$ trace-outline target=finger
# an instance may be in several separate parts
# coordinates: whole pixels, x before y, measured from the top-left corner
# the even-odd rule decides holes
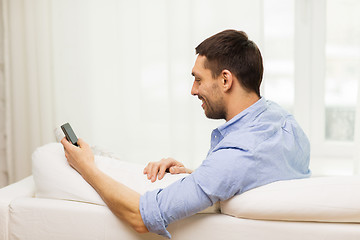
[[[156,180],[157,175],[159,171],[159,167],[158,164],[153,164],[152,168],[151,169],[151,182],[155,182]]]
[[[170,168],[169,167],[169,171],[171,174],[175,174],[176,172],[176,168],[178,168],[174,166]]]
[[[165,172],[167,168],[165,165],[161,165],[158,173],[158,179],[160,180],[164,177],[165,173]]]
[[[78,144],[80,148],[87,148],[89,146],[83,139],[79,138],[77,142],[77,144]]]
[[[151,161],[146,167],[145,170],[146,168],[147,179],[150,180],[151,176],[151,169],[153,164],[152,163]]]
[[[67,147],[68,149],[71,144],[69,143],[65,137],[61,140],[61,143],[64,147],[66,151]]]
[[[67,140],[65,136],[61,141],[62,145],[63,145],[65,150],[68,151],[73,151],[74,149],[78,149],[78,148]]]
[[[151,173],[152,165],[153,167],[154,162],[149,162],[145,168],[144,170],[146,170],[146,173],[149,173],[147,174]]]
[[[179,167],[175,166],[170,168],[170,173],[173,174],[186,173],[186,168],[184,167]]]
[[[149,168],[150,162],[144,169],[143,173],[146,174],[150,173],[149,172]]]

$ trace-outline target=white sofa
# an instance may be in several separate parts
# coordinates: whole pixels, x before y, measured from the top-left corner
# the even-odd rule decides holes
[[[256,240],[263,239],[272,240],[317,240],[321,239],[332,240],[360,240],[360,177],[321,177],[315,178],[275,182],[246,192],[220,204],[204,213],[200,213],[185,219],[170,224],[168,228],[173,240],[202,239],[233,239]],[[34,175],[0,190],[0,240],[8,240],[77,239],[124,239],[128,240],[137,239],[165,239],[152,233],[138,234],[114,216],[108,208],[102,205],[100,198],[96,198],[89,186],[84,182],[68,180],[78,175],[71,168],[67,168],[69,175],[61,171],[47,175],[49,171],[40,170],[35,166],[33,173]],[[34,163],[41,165],[47,163],[44,157]],[[42,156],[54,156],[51,151]],[[59,168],[53,161],[50,167]],[[88,190],[78,194],[79,188]],[[139,187],[139,193],[143,190]],[[147,188],[145,183],[142,187]]]

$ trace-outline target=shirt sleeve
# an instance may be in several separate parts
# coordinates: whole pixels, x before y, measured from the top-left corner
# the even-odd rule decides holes
[[[238,193],[256,177],[254,172],[255,164],[250,152],[243,149],[233,148],[226,148],[212,152],[197,170],[188,176],[178,181],[163,189],[148,192],[141,196],[140,201],[140,212],[145,225],[149,231],[170,238],[171,236],[165,228],[172,222],[194,214],[212,205],[217,201],[227,199]],[[251,171],[252,177],[248,176]]]

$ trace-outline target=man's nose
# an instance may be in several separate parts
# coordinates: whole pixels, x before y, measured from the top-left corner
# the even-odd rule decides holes
[[[198,87],[195,81],[194,82],[192,86],[191,93],[193,96],[199,95],[198,94]]]

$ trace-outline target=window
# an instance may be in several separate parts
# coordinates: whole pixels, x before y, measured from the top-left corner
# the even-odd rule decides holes
[[[360,113],[358,94],[358,82],[360,78],[360,14],[360,2],[355,0],[322,0],[312,1],[308,0],[300,1],[264,0],[264,45],[263,54],[265,67],[263,93],[265,97],[275,101],[293,113],[310,139],[312,151],[311,160],[312,168],[315,175],[332,174],[349,175],[355,173],[358,162],[355,142],[360,137],[355,134],[356,130],[360,132],[359,120],[356,121],[356,115]]]
[[[355,113],[357,98],[358,81],[360,78],[360,15],[358,14],[360,10],[360,2],[355,0],[348,0],[344,1],[336,0],[328,0],[326,8],[327,9],[326,24],[326,71],[325,94],[325,111],[326,115],[325,134],[325,139],[333,141],[354,141]]]

